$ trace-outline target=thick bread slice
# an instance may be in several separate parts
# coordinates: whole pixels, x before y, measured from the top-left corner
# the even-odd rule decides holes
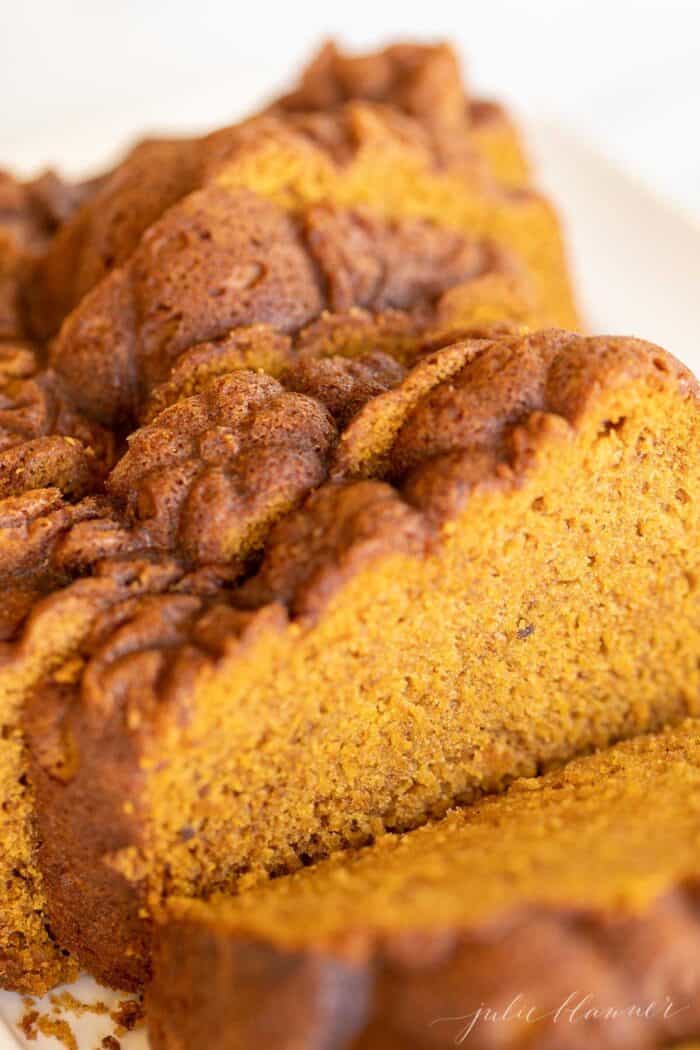
[[[478,1050],[650,1050],[700,1031],[700,723],[689,720],[675,729],[622,744],[539,778],[515,782],[505,795],[452,813],[436,824],[401,836],[387,835],[365,850],[341,855],[233,898],[217,897],[207,903],[173,900],[158,934],[148,1012],[152,1050],[172,1050],[201,1045],[211,1050],[244,1050],[257,1045],[355,1050],[432,1050],[462,1044]]]
[[[418,360],[399,384],[370,398],[345,426],[325,466],[329,477],[294,511],[283,516],[264,539],[262,561],[213,603],[164,618],[136,604],[112,639],[103,632],[84,649],[85,670],[69,685],[46,684],[36,691],[30,721],[44,875],[52,929],[89,969],[113,983],[139,983],[148,972],[149,907],[172,894],[198,895],[242,885],[268,872],[283,872],[344,846],[364,843],[385,829],[406,829],[575,753],[648,730],[700,710],[699,404],[697,383],[667,353],[637,340],[583,337],[550,331],[455,345]],[[216,466],[221,485],[199,508],[202,535],[215,539],[231,498],[238,501],[237,521],[276,503],[275,473],[311,417],[302,412],[269,456],[254,415],[233,437],[246,464],[246,484],[234,458]],[[194,521],[172,504],[192,558],[198,547]]]

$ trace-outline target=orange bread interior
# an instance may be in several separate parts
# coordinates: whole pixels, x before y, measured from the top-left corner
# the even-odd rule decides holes
[[[216,896],[207,902],[172,899],[159,927],[148,1015],[153,1050],[170,1050],[202,1039],[214,1050],[240,1050],[266,1038],[281,1048],[329,1043],[340,1050],[386,1050],[408,1045],[422,1050],[461,1041],[478,1048],[552,1046],[564,1050],[585,1045],[647,1050],[699,1030],[700,873],[697,852],[700,823],[700,728],[694,720],[677,728],[613,747],[542,777],[518,781],[503,795],[451,813],[439,822],[404,835],[384,835],[371,847],[343,854],[234,897]]]

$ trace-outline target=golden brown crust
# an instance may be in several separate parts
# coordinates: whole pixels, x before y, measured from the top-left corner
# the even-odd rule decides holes
[[[6,342],[0,345],[0,500],[32,489],[54,487],[69,497],[77,497],[95,489],[114,460],[114,440],[111,434],[99,425],[89,422],[78,413],[65,391],[61,378],[50,369],[41,368],[34,353],[25,345]]]
[[[241,369],[210,383],[204,393],[177,403],[132,437],[129,450],[109,478],[109,491],[145,529],[152,543],[165,548],[179,548],[192,563],[244,563],[246,557],[261,545],[271,522],[296,504],[326,477],[326,464],[337,433],[330,416],[320,403],[304,395],[285,391],[276,379]]]
[[[302,73],[297,87],[273,103],[273,110],[289,113],[331,111],[350,101],[362,100],[390,105],[426,125],[457,129],[463,134],[467,131],[468,110],[456,52],[447,44],[426,45],[398,44],[373,53],[358,55],[343,53],[333,41],[327,41]]]
[[[149,546],[179,550],[191,564],[227,564],[232,572],[243,572],[248,556],[262,547],[271,526],[327,478],[340,429],[370,400],[401,382],[405,370],[394,358],[377,351],[355,357],[288,355],[288,366],[280,370],[280,380],[242,367],[218,376],[198,376],[190,385],[191,395],[176,402],[131,436],[128,450],[108,478],[107,490]],[[230,365],[243,364],[240,340],[231,340],[231,350],[215,357],[218,369],[223,355]]]
[[[59,375],[44,365],[40,351],[25,340],[22,300],[30,275],[29,260],[44,247],[51,229],[71,214],[82,191],[63,184],[49,172],[33,183],[24,184],[0,175],[0,576],[5,594],[0,629],[2,638],[10,637],[29,610],[34,599],[58,579],[49,569],[50,552],[59,535],[83,517],[97,512],[91,501],[77,502],[98,490],[114,459],[114,439],[108,431],[84,419],[75,408]]]
[[[180,356],[167,379],[155,385],[143,404],[141,419],[144,424],[152,423],[162,410],[187,397],[202,393],[212,380],[240,369],[261,371],[295,389],[312,394],[314,390],[333,415],[346,424],[368,396],[380,393],[375,377],[382,372],[381,384],[391,385],[390,376],[402,376],[404,367],[416,361],[423,354],[450,344],[456,340],[494,337],[524,330],[524,320],[528,313],[527,297],[521,298],[522,288],[510,287],[515,295],[509,295],[507,282],[496,291],[488,285],[493,277],[500,284],[500,274],[484,275],[485,287],[479,279],[455,287],[440,297],[431,311],[407,311],[389,310],[376,314],[356,307],[342,314],[325,313],[291,338],[264,325],[243,326],[216,340],[195,345]],[[490,300],[489,310],[502,317],[500,323],[476,323],[480,309],[472,316],[472,304]],[[365,394],[360,380],[364,370],[367,376]],[[339,383],[334,394],[327,384]]]
[[[383,221],[360,209],[340,209],[329,205],[310,208],[295,222],[281,208],[246,190],[229,190],[213,185],[191,195],[151,226],[128,263],[95,288],[66,321],[52,351],[52,362],[85,412],[107,422],[133,417],[155,384],[165,381],[181,355],[203,341],[215,349],[217,340],[235,337],[236,328],[264,324],[274,333],[296,333],[326,309],[342,316],[357,308],[379,315],[406,310],[413,328],[427,330],[437,322],[436,306],[444,294],[490,275],[527,286],[506,254],[419,220]]]
[[[362,208],[346,209],[325,205],[309,209],[303,219],[303,237],[322,278],[328,310],[339,315],[357,307],[377,313],[393,310],[419,310],[429,308],[451,287],[476,279],[484,274],[517,272],[517,264],[490,246],[417,219],[387,221]]]
[[[364,405],[386,391],[398,385],[404,377],[404,369],[399,361],[380,350],[373,350],[355,357],[345,357],[338,355],[317,358],[308,354],[302,355],[282,376],[286,388],[311,397],[325,406],[341,431]]]
[[[44,257],[37,262],[27,297],[33,333],[44,339],[56,332],[63,319],[85,294],[133,252],[144,230],[170,206],[196,187],[197,159],[194,140],[146,140],[135,146],[114,171],[95,184],[77,214],[57,232]]]
[[[82,522],[108,514],[109,510],[100,499],[89,497],[74,504],[66,503],[56,489],[39,489],[0,501],[0,571],[7,600],[0,618],[2,625],[0,632],[3,639],[13,638],[32,606],[42,595],[67,582],[72,574],[65,572],[60,553],[61,543],[74,527]]]
[[[0,577],[6,598],[0,618],[0,637],[10,638],[40,594],[65,581],[66,576],[51,559],[62,536],[81,520],[111,512],[91,494],[98,492],[114,458],[115,439],[107,430],[82,418],[67,395],[62,380],[49,368],[41,367],[34,352],[25,344],[6,341],[0,345]]]
[[[45,246],[50,230],[70,215],[86,188],[66,186],[49,172],[33,183],[20,183],[8,176],[0,175],[0,520],[0,576],[5,582],[17,573],[23,573],[37,553],[35,539],[42,547],[49,543],[60,517],[64,528],[74,513],[68,504],[96,491],[114,459],[114,437],[97,424],[90,423],[78,413],[60,377],[43,363],[41,351],[26,340],[22,301],[30,277],[29,260]]]
[[[232,195],[214,186],[193,194],[150,229],[128,267],[114,270],[81,304],[64,325],[51,357],[56,368],[63,374],[85,410],[108,421],[132,417],[144,386],[167,375],[168,367],[183,350],[196,343],[225,334],[231,327],[265,321],[284,331],[300,325],[320,311],[321,303],[315,275],[297,240],[292,224],[280,211],[245,191]]]

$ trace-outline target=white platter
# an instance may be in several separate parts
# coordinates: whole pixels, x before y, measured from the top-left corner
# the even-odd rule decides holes
[[[660,343],[700,374],[700,226],[619,171],[562,128],[526,120],[522,121],[537,171],[537,182],[552,196],[564,218],[581,309],[590,332],[635,335]],[[27,1009],[19,996],[0,992],[0,1050],[60,1050],[56,1040],[39,1035],[29,1042],[15,1025]],[[108,1017],[89,1014],[53,1013],[69,1022],[81,1050],[100,1050],[101,1039],[112,1031]],[[84,978],[70,990],[82,1002],[101,1001],[112,1005],[129,996],[111,993]],[[142,1029],[119,1038],[122,1050],[147,1050],[147,1042]],[[49,997],[35,1004],[40,1013],[51,1014]]]

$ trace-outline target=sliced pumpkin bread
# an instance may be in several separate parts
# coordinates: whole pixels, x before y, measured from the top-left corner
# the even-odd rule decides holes
[[[216,568],[220,557],[239,581],[206,605],[172,617],[137,613],[110,636],[101,630],[82,650],[79,667],[36,688],[27,713],[50,928],[93,974],[118,985],[137,985],[147,976],[151,911],[172,894],[194,896],[239,887],[389,831],[407,829],[582,750],[641,733],[700,710],[699,467],[700,410],[697,385],[689,373],[659,348],[631,339],[583,338],[559,330],[456,344],[418,358],[400,381],[378,389],[347,422],[337,400],[334,417],[310,377],[304,412],[293,411],[289,390],[269,388],[267,377],[241,372],[196,397],[170,433],[165,425],[143,451],[170,481],[160,491],[141,474],[138,454],[120,480],[124,497],[175,541],[192,569]],[[280,487],[313,468],[301,507],[280,512]],[[235,387],[246,411],[229,430],[215,415]],[[201,467],[202,447],[211,450],[211,469]]]
[[[147,1013],[152,1050],[172,1050],[205,1044],[210,1050],[243,1050],[260,1044],[278,1048],[327,1047],[337,1050],[431,1050],[461,1044],[480,1050],[580,1050],[653,1050],[700,1031],[700,724],[688,721],[674,729],[621,744],[538,778],[516,781],[506,794],[451,813],[435,824],[403,835],[385,835],[367,849],[345,853],[232,898],[218,896],[209,901],[171,900],[158,932]]]

